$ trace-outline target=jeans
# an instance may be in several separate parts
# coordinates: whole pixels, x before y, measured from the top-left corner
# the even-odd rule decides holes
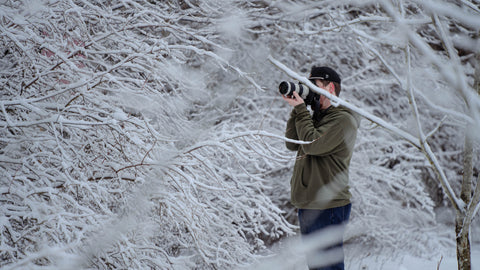
[[[351,204],[349,204],[344,206],[333,208],[321,210],[311,209],[299,209],[298,213],[300,228],[302,236],[303,237],[312,233],[316,233],[323,229],[333,225],[341,225],[344,232],[344,227],[348,221],[350,216],[351,208]],[[322,250],[319,250],[317,254],[324,252],[333,248],[340,248],[342,251],[341,257],[341,261],[335,264],[324,267],[318,268],[309,268],[312,270],[344,270],[343,247],[343,241],[340,241],[340,243]]]

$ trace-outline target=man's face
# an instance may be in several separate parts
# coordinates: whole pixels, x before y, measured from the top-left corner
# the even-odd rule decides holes
[[[317,79],[315,79],[315,83],[317,87],[318,86],[320,88],[327,90],[326,87],[327,86],[324,86],[321,80]]]
[[[318,87],[323,89],[327,91],[332,94],[335,94],[333,86],[333,83],[328,83],[325,87],[323,84],[321,80],[316,79],[315,82],[315,83]],[[320,102],[322,109],[327,107],[330,106],[330,100],[326,97],[324,95],[320,95]]]

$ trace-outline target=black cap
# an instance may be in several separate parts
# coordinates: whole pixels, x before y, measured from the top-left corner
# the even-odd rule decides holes
[[[335,82],[340,84],[341,83],[341,79],[337,72],[333,70],[334,69],[325,66],[319,67],[313,66],[311,70],[310,76],[309,78],[310,80],[314,79],[327,80],[325,81]]]

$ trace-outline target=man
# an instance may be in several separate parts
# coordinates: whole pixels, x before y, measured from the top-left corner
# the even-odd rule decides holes
[[[284,100],[294,107],[287,122],[286,137],[291,139],[312,142],[308,144],[285,143],[288,149],[298,151],[291,181],[291,202],[298,210],[299,223],[302,235],[307,235],[333,225],[344,226],[349,219],[351,207],[349,187],[349,166],[355,142],[359,121],[354,113],[342,106],[334,107],[328,98],[321,95],[317,102],[312,102],[313,118],[310,114],[304,101],[295,91],[292,96],[283,96]],[[328,67],[314,67],[311,70],[309,79],[317,86],[338,97],[341,90],[341,80],[337,72]],[[313,269],[344,269],[342,240],[337,247],[341,250],[340,258],[341,262],[322,268],[309,268]],[[322,254],[316,254],[318,258]]]

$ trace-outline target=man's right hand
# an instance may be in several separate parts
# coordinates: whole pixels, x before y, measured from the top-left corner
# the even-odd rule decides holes
[[[303,103],[304,103],[304,100],[299,96],[297,92],[293,91],[293,97],[289,96],[282,95],[283,99],[288,102],[288,104],[294,107]]]

